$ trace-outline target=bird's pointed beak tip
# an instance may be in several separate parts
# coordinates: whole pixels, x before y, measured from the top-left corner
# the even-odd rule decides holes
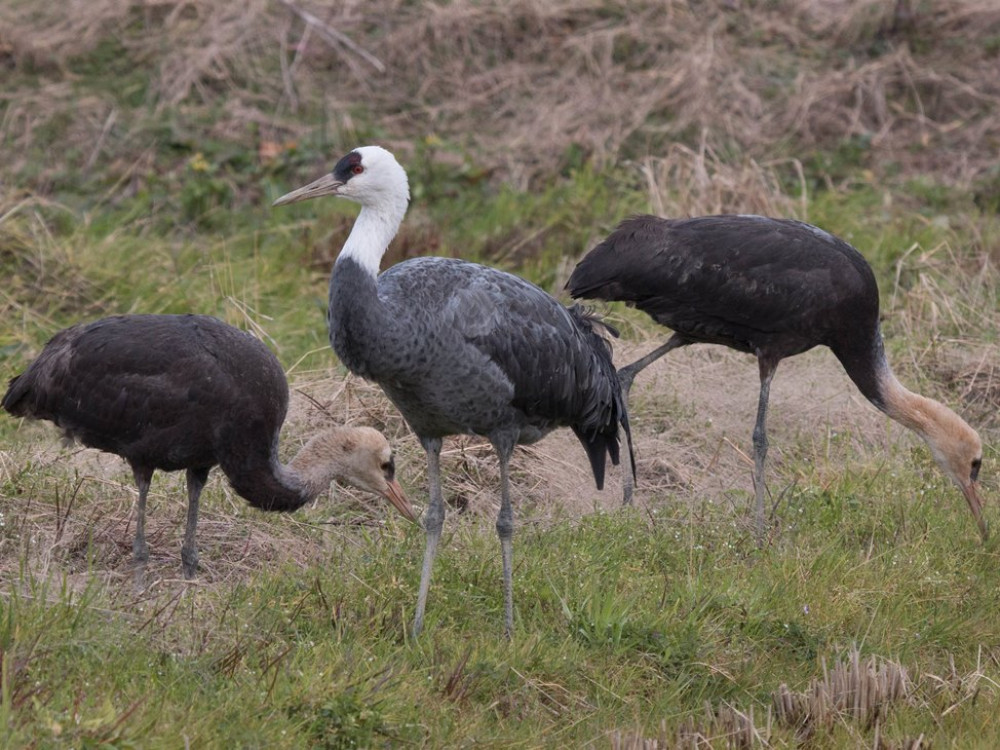
[[[398,482],[394,480],[389,482],[386,491],[384,492],[385,496],[401,515],[413,523],[417,523],[418,519],[409,501]]]
[[[975,483],[970,483],[962,487],[963,494],[976,521],[983,543],[989,540],[989,526],[987,521],[983,514],[983,504],[982,500],[979,496]]]

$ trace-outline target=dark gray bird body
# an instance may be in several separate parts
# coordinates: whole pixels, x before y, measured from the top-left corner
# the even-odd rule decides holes
[[[576,309],[568,310],[539,288],[518,277],[484,266],[450,258],[417,258],[395,265],[374,279],[350,258],[336,264],[331,281],[329,317],[331,344],[345,366],[354,373],[378,383],[420,437],[442,437],[455,434],[491,435],[510,431],[516,443],[532,443],[556,427],[571,425],[587,450],[598,487],[602,487],[606,454],[618,464],[618,424],[626,418],[607,342],[593,330],[594,323]]]
[[[937,463],[963,492],[984,536],[987,531],[976,489],[982,445],[975,431],[944,405],[906,390],[893,375],[885,354],[879,323],[879,296],[875,276],[865,258],[851,245],[819,228],[797,221],[745,215],[718,215],[676,220],[641,215],[626,220],[582,259],[566,284],[572,297],[624,301],[649,314],[654,320],[676,332],[666,344],[619,372],[626,394],[636,373],[671,349],[694,343],[719,344],[757,356],[762,384],[754,436],[758,526],[763,526],[763,473],[767,444],[765,424],[770,381],[780,360],[819,345],[829,346],[860,390],[876,407],[920,435],[927,442]]]
[[[294,510],[308,501],[299,490],[275,483],[272,461],[277,461],[277,439],[289,405],[287,382],[279,362],[261,341],[212,317],[193,315],[133,315],[111,317],[59,331],[24,373],[13,379],[1,405],[13,415],[53,421],[69,437],[87,446],[121,456],[133,466],[151,470],[209,469],[218,463],[250,503],[265,510]]]
[[[673,220],[641,215],[625,221],[579,263],[566,286],[573,297],[627,301],[692,343],[714,343],[779,360],[823,344],[831,348],[867,398],[880,400],[873,368],[858,365],[879,360],[882,341],[878,333],[879,296],[875,277],[865,258],[848,243],[816,227],[798,221],[739,215],[722,215]]]
[[[219,464],[235,490],[255,507],[270,511],[292,511],[313,500],[335,477],[386,496],[405,516],[414,517],[392,474],[391,452],[384,437],[369,428],[335,428],[314,437],[287,467],[278,461],[278,436],[287,412],[289,396],[285,374],[275,355],[257,338],[206,315],[122,315],[70,327],[56,334],[24,372],[12,379],[0,405],[12,415],[51,421],[81,444],[121,456],[130,464],[140,492],[134,548],[137,563],[149,557],[144,537],[145,500],[154,470],[187,470],[189,503],[183,555],[186,577],[193,577],[197,564],[195,540],[199,495],[212,467]],[[357,457],[370,458],[372,466],[364,465]]]
[[[456,433],[487,436],[498,454],[501,478],[501,505],[497,523],[503,558],[506,632],[511,634],[513,623],[511,570],[513,518],[507,467],[515,444],[533,442],[558,426],[570,426],[586,449],[598,488],[603,486],[606,459],[619,460],[618,426],[629,436],[627,412],[607,342],[594,329],[600,324],[577,309],[568,309],[539,288],[518,277],[482,265],[448,258],[419,258],[406,261],[378,274],[380,263],[405,214],[409,198],[407,174],[390,153],[378,147],[361,147],[342,158],[331,173],[276,200],[275,206],[329,194],[358,201],[363,207],[332,271],[328,320],[332,347],[349,370],[380,385],[420,439],[428,457],[430,503],[424,517],[427,541],[413,632],[421,630],[431,570],[444,518],[439,462],[442,438]]]

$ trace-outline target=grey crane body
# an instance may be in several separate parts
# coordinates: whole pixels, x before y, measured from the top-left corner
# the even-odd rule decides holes
[[[186,577],[193,577],[198,562],[194,538],[200,492],[212,467],[219,464],[236,491],[258,509],[290,512],[311,501],[336,477],[387,496],[406,516],[408,506],[390,470],[350,472],[328,461],[335,452],[338,460],[354,450],[347,445],[356,437],[343,431],[318,435],[288,467],[278,461],[278,435],[287,413],[289,394],[284,372],[276,357],[256,338],[207,315],[124,315],[73,326],[57,333],[22,374],[12,379],[1,406],[13,415],[52,421],[73,441],[123,457],[131,466],[140,491],[134,552],[139,564],[149,556],[144,537],[145,499],[154,470],[188,470],[189,517],[182,554]],[[392,460],[387,443],[373,430],[362,436],[368,451],[382,453],[380,461]]]
[[[925,439],[938,465],[961,489],[984,537],[988,534],[976,488],[982,450],[978,434],[946,406],[906,390],[894,376],[886,358],[879,323],[879,295],[874,273],[862,254],[849,244],[823,230],[803,222],[748,215],[718,215],[676,220],[641,215],[626,220],[581,260],[566,285],[573,297],[625,301],[676,332],[665,344],[619,372],[626,395],[637,372],[674,348],[694,343],[720,344],[758,357],[761,385],[754,436],[756,504],[759,533],[763,526],[764,463],[767,450],[766,419],[770,383],[780,360],[822,344],[830,348],[866,398],[881,410]]]
[[[342,158],[331,173],[276,200],[275,206],[328,194],[359,201],[363,208],[331,274],[328,320],[332,347],[349,370],[379,384],[417,435],[427,453],[431,500],[424,518],[427,540],[413,633],[421,631],[431,569],[444,518],[439,465],[442,437],[458,433],[487,436],[498,454],[501,478],[501,507],[497,522],[503,558],[506,633],[511,634],[513,623],[511,571],[513,520],[507,467],[515,444],[534,442],[556,427],[571,426],[587,452],[597,485],[602,488],[607,457],[619,463],[618,429],[621,424],[631,447],[626,408],[607,343],[597,330],[600,324],[577,308],[568,309],[541,289],[516,276],[475,263],[446,258],[415,258],[378,273],[381,258],[404,216],[409,196],[406,174],[388,151],[364,146]]]
[[[343,363],[356,374],[379,383],[418,436],[431,438],[457,434],[491,435],[510,432],[515,443],[532,443],[559,426],[574,426],[593,461],[597,486],[603,486],[605,452],[618,464],[617,426],[620,404],[606,343],[592,331],[592,323],[577,310],[568,310],[536,286],[516,276],[481,265],[454,259],[429,257],[409,260],[391,267],[374,279],[349,257],[337,263],[332,275],[329,313],[331,344]]]

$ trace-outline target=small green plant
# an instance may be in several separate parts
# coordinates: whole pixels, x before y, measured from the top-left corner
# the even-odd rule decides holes
[[[599,589],[587,594],[575,607],[563,602],[563,610],[573,635],[586,644],[592,646],[609,646],[616,648],[622,645],[623,639],[628,633],[631,622],[631,605],[623,600],[615,591],[614,582],[608,582]]]
[[[371,696],[360,695],[357,690],[347,690],[323,702],[304,703],[288,708],[289,717],[304,722],[306,735],[310,738],[310,746],[327,750],[351,750],[355,748],[368,748],[392,739],[392,734],[381,712],[377,701],[372,701]]]
[[[233,191],[229,183],[220,173],[218,166],[208,161],[202,153],[198,152],[191,157],[188,162],[179,197],[182,216],[186,221],[195,222],[203,229],[209,229],[229,222],[220,222],[219,213],[231,209]]]

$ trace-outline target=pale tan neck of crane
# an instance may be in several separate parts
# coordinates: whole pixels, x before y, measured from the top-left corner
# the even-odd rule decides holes
[[[899,382],[893,374],[889,373],[882,383],[885,401],[885,412],[893,419],[926,439],[927,435],[940,420],[940,410],[944,409],[948,411],[947,407],[936,401],[920,395],[909,390]]]
[[[954,460],[961,452],[963,442],[975,441],[978,445],[979,440],[973,429],[951,409],[936,400],[916,394],[903,386],[890,371],[882,380],[886,415],[918,434],[927,444],[936,462],[945,473],[962,487],[969,479],[957,473]],[[962,469],[967,471],[970,467],[963,465]]]

